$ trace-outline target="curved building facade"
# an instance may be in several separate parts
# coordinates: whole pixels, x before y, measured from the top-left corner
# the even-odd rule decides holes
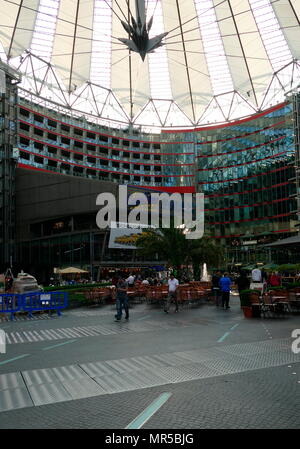
[[[132,251],[110,250],[107,246],[108,240],[107,231],[97,229],[95,217],[97,212],[96,197],[100,192],[111,192],[117,195],[117,185],[127,184],[131,191],[138,189],[174,192],[203,192],[205,197],[205,232],[208,237],[216,239],[226,247],[228,262],[240,263],[270,260],[271,256],[264,245],[276,239],[293,235],[297,232],[298,215],[297,198],[297,179],[298,151],[297,147],[298,97],[295,93],[284,103],[279,104],[245,119],[219,125],[177,131],[162,130],[160,134],[146,134],[130,128],[123,130],[104,127],[84,117],[73,116],[72,112],[49,102],[43,105],[34,95],[29,101],[19,94],[16,105],[17,131],[13,154],[14,159],[18,148],[18,157],[15,178],[16,185],[13,195],[16,201],[16,246],[9,256],[13,261],[29,271],[35,272],[43,266],[45,272],[62,265],[73,264],[91,267],[91,271],[100,265],[120,263],[139,264],[138,256]],[[8,264],[7,256],[1,263]]]
[[[220,241],[227,249],[228,262],[255,262],[259,260],[265,261],[270,258],[264,245],[276,239],[293,235],[298,229],[294,226],[298,223],[296,173],[296,147],[294,122],[296,114],[294,101],[287,101],[249,118],[222,125],[198,128],[193,133],[196,147],[195,154],[195,179],[197,191],[205,193],[205,228],[207,235]]]

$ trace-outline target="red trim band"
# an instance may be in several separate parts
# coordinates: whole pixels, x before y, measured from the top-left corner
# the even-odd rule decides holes
[[[71,128],[75,128],[101,136],[111,137],[116,139],[134,142],[148,143],[151,144],[151,143],[156,144],[191,144],[195,142],[187,141],[171,142],[139,140],[132,139],[125,137],[118,137],[114,135],[102,133],[71,124],[67,122],[64,122],[60,120],[50,116],[46,115],[34,110],[24,106],[20,104],[17,104],[18,107],[33,113],[51,120],[62,124]],[[53,132],[45,128],[40,128],[49,132]],[[32,124],[32,126],[38,127],[38,125],[36,125]],[[71,116],[70,119],[72,119]],[[55,133],[54,130],[53,133]],[[98,126],[100,125],[95,125]]]
[[[224,139],[215,140],[202,142],[197,142],[197,145],[202,145],[214,143],[225,142],[235,140],[242,138],[248,137],[248,136],[260,133],[263,131],[274,128],[278,125],[286,123],[285,122],[285,120],[283,120],[267,127],[253,131],[253,132],[240,135],[237,136]]]
[[[280,103],[279,105],[271,107],[264,111],[255,113],[249,117],[231,122],[217,125],[206,126],[197,128],[190,129],[172,130],[166,130],[162,129],[162,133],[174,134],[181,133],[188,133],[202,131],[218,129],[220,129],[232,126],[236,126],[256,119],[266,115],[272,112],[280,109],[287,105],[289,102],[285,101],[287,102]]]
[[[155,174],[148,174],[142,173],[144,174],[136,173],[120,172],[112,170],[108,170],[100,168],[95,167],[91,167],[84,165],[74,163],[54,158],[49,156],[41,155],[39,153],[35,153],[31,151],[20,148],[19,147],[19,151],[22,152],[28,153],[38,157],[41,157],[48,160],[52,160],[58,162],[60,162],[67,165],[67,164],[87,169],[104,172],[114,173],[116,174],[138,176],[143,177],[141,176],[148,177],[159,177],[164,178],[162,177],[170,178],[170,175]],[[194,175],[178,174],[172,174],[171,178],[178,177],[194,177]]]
[[[244,151],[256,149],[270,144],[275,142],[286,138],[286,134],[285,136],[280,137],[268,142],[264,142],[264,143],[253,146],[252,147],[248,147],[229,152],[212,154],[208,155],[202,155],[196,156],[196,159],[203,158],[215,157],[219,156],[232,154],[239,153]]]
[[[223,208],[204,209],[205,212],[212,211],[221,211],[238,209],[243,208],[252,207],[256,207],[260,206],[269,205],[275,203],[286,201],[290,200],[290,197],[286,197],[284,198],[276,199],[272,201],[266,201],[258,203],[244,205],[236,206],[229,207]]]
[[[33,138],[23,134],[19,133],[18,136],[24,138],[25,138],[30,141],[34,141],[47,146],[47,147],[60,149],[61,151],[72,152],[70,153],[80,154],[84,156],[100,159],[112,161],[121,163],[125,163],[139,165],[162,166],[194,166],[194,164],[193,163],[189,164],[166,164],[142,162],[129,161],[123,160],[119,160],[102,156],[95,155],[93,154],[85,153],[67,148],[62,147],[58,145],[46,143],[46,142]],[[40,156],[48,157],[48,156],[41,153],[36,153]],[[175,156],[180,153],[174,154],[175,153],[170,153],[171,155]],[[145,153],[143,154],[147,154],[149,153]]]
[[[201,169],[197,169],[198,172],[208,171],[221,170],[227,168],[232,168],[247,165],[254,163],[257,163],[266,160],[271,159],[284,154],[286,155],[286,151],[284,151],[271,156],[270,156],[260,159],[250,161],[239,164],[238,164],[227,166],[218,167]]]
[[[205,195],[206,199],[208,197],[218,197],[236,195],[247,194],[249,193],[267,190],[290,184],[290,182],[288,181],[286,182],[285,182],[277,184],[267,187],[259,188],[260,189],[246,190],[241,192],[237,192],[221,194],[217,194]]]
[[[240,180],[248,179],[257,177],[270,174],[271,173],[284,170],[285,169],[289,168],[289,166],[283,166],[285,167],[280,167],[276,169],[268,171],[269,172],[264,172],[257,174],[249,176],[242,177],[236,178],[229,178],[225,180],[217,181],[198,182],[198,185],[214,184],[218,183],[222,183]]]
[[[242,220],[229,221],[219,222],[209,222],[206,224],[213,225],[219,225],[226,224],[239,223],[248,222],[265,220],[269,220],[274,218],[278,218],[286,216],[292,215],[294,214],[290,212],[288,213],[287,213],[271,216],[262,217],[258,218],[254,218]]]

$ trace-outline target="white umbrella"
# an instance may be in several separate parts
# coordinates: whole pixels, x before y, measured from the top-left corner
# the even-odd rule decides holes
[[[58,273],[63,274],[71,274],[84,273],[88,273],[88,271],[73,267],[69,267],[64,269],[58,270]]]

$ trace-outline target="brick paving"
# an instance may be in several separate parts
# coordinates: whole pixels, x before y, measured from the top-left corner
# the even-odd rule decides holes
[[[0,354],[0,428],[94,428],[111,429],[124,428],[162,392],[171,392],[171,397],[151,418],[143,427],[157,429],[251,428],[290,429],[299,428],[300,355],[291,352],[292,330],[300,327],[299,315],[293,314],[283,318],[246,320],[242,315],[237,298],[232,298],[230,311],[219,310],[212,305],[206,304],[166,316],[160,309],[142,304],[131,309],[130,322],[113,323],[114,311],[111,306],[94,309],[80,309],[65,312],[61,318],[24,320],[0,323],[0,328],[7,332],[10,340],[5,354]]]

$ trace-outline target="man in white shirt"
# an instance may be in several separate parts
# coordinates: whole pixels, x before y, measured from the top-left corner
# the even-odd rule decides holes
[[[165,308],[164,309],[165,313],[169,313],[169,310],[170,304],[172,300],[173,299],[175,303],[175,313],[178,312],[178,303],[177,292],[177,288],[179,284],[178,280],[175,278],[173,274],[172,275],[171,273],[170,278],[168,281],[168,289],[169,293],[165,304]]]
[[[262,281],[262,276],[261,271],[258,267],[257,265],[256,268],[252,270],[252,282],[254,282],[261,283]]]
[[[135,278],[132,274],[132,272],[126,280],[126,283],[127,281],[129,287],[132,287],[134,284]]]

